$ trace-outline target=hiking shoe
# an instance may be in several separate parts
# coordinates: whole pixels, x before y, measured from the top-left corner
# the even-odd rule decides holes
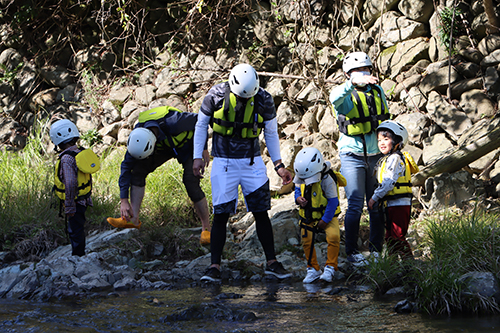
[[[292,274],[285,270],[283,266],[280,262],[276,261],[270,265],[266,265],[265,274],[268,275],[273,275],[279,279],[284,279],[288,278],[292,276]]]
[[[210,245],[210,231],[206,230],[203,230],[200,237],[200,245],[204,246],[205,245]]]
[[[316,269],[312,267],[308,267],[306,276],[303,280],[303,283],[306,284],[312,283],[316,281],[320,278],[321,274],[321,270],[316,270]]]
[[[117,228],[133,228],[140,229],[140,228],[142,224],[140,220],[138,226],[131,222],[129,222],[122,218],[113,218],[109,217],[108,219],[107,217],[107,222],[111,225]]]
[[[347,257],[347,260],[352,263],[353,266],[358,267],[362,267],[368,265],[368,262],[364,256],[360,253],[355,253],[357,254],[352,254]]]
[[[200,281],[205,282],[203,281],[210,282],[220,282],[221,280],[221,275],[220,270],[215,267],[209,267],[204,274],[200,279]]]
[[[370,257],[370,261],[374,263],[377,263],[379,261],[380,255],[378,252],[371,252]]]
[[[333,279],[335,275],[335,271],[334,267],[330,266],[326,266],[323,273],[320,277],[320,279],[326,282],[332,282]]]

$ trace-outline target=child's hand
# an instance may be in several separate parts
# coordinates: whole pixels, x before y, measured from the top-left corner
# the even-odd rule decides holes
[[[326,229],[328,224],[322,220],[321,219],[318,223],[318,227],[323,230],[325,230]]]
[[[296,199],[297,205],[298,203],[301,207],[305,207],[307,205],[307,201],[304,197],[300,196]]]
[[[370,199],[368,203],[368,206],[370,210],[372,210],[374,205],[376,204],[376,201],[371,198]]]
[[[123,219],[128,222],[133,216],[133,210],[130,204],[128,199],[121,199],[120,211],[122,219]]]

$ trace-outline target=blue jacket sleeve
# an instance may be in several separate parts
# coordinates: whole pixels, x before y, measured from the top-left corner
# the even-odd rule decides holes
[[[325,209],[324,216],[323,214],[322,220],[327,223],[329,223],[333,218],[335,214],[335,212],[339,204],[339,201],[337,197],[333,198],[327,198],[327,205]]]
[[[329,98],[330,102],[333,106],[336,113],[339,114],[348,114],[354,105],[353,100],[350,98],[352,91],[353,93],[354,87],[349,79],[348,81],[334,88],[331,92]]]
[[[301,190],[299,186],[295,186],[295,203],[297,199],[297,198],[301,196]]]

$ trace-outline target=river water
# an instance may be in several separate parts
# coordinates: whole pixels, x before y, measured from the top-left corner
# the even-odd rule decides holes
[[[398,314],[394,311],[395,299],[377,299],[371,292],[351,290],[345,287],[319,285],[306,289],[302,283],[285,283],[268,282],[246,285],[202,285],[178,286],[172,290],[99,294],[81,299],[47,302],[40,302],[0,299],[0,332],[174,332],[379,332],[500,332],[500,316],[444,318],[434,318],[418,313]]]

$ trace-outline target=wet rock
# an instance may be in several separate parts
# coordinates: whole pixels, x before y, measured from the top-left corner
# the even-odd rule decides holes
[[[222,321],[239,321],[248,322],[256,320],[257,316],[252,312],[243,311],[236,309],[230,309],[227,305],[211,304],[202,304],[183,309],[171,315],[159,319],[158,321],[164,323],[179,321],[201,320]]]
[[[417,306],[414,303],[407,300],[403,300],[403,301],[398,302],[394,308],[394,310],[398,313],[411,313],[416,311],[417,310]]]

